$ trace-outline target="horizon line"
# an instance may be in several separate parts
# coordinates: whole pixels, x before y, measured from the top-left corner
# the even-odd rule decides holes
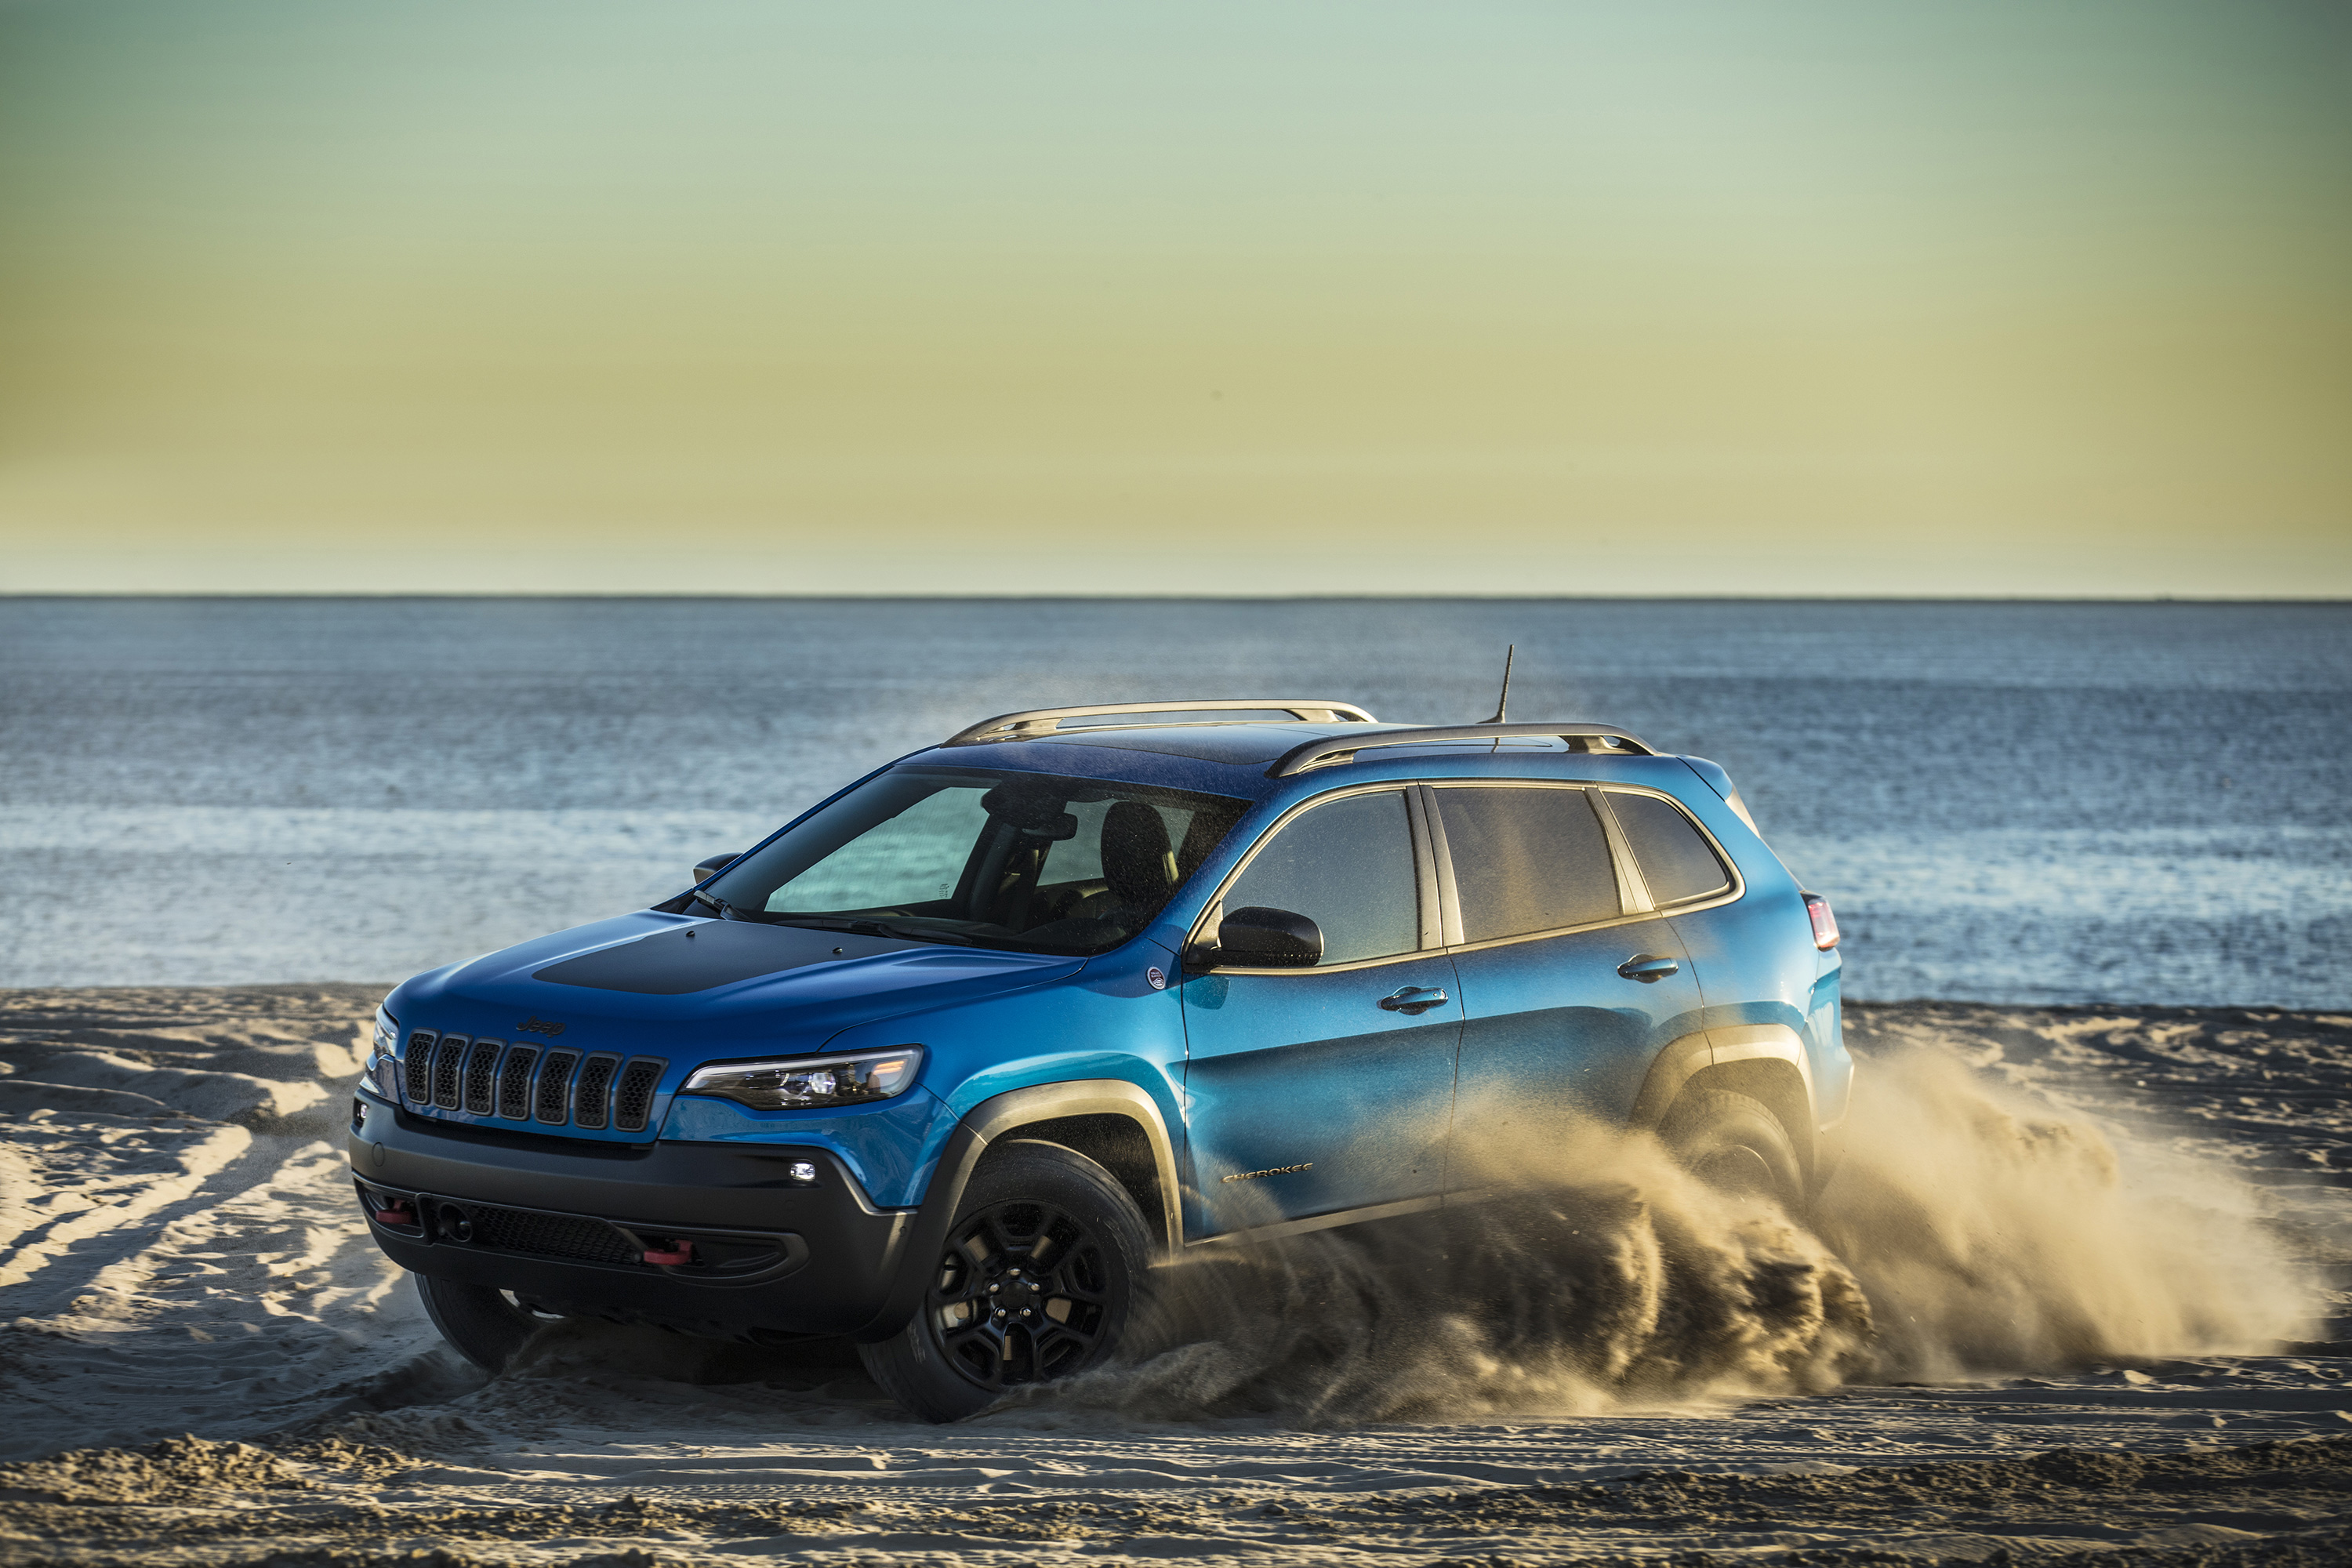
[[[249,590],[0,590],[0,601],[193,600],[508,601],[511,600],[688,602],[1001,602],[1264,603],[1349,602],[1892,604],[2132,604],[2322,605],[2352,605],[2352,595],[2115,594],[1820,594],[1595,593],[1577,594],[1427,593],[1423,592],[1167,594],[1102,592],[956,593],[918,591],[782,593],[601,589],[479,591]]]

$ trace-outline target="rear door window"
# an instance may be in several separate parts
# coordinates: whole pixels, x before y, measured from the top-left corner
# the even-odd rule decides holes
[[[1287,910],[1312,918],[1323,931],[1326,964],[1415,952],[1419,943],[1418,881],[1407,805],[1402,790],[1346,796],[1311,808],[1285,826],[1264,846],[1223,897],[1224,910],[1259,906]]]
[[[1482,787],[1434,788],[1453,868],[1465,942],[1475,942],[1613,920],[1623,912],[1607,836],[1586,792],[1579,788]]]
[[[1728,873],[1696,826],[1674,804],[1655,796],[1611,790],[1608,799],[1641,869],[1654,901],[1663,908],[1719,894],[1732,885]]]

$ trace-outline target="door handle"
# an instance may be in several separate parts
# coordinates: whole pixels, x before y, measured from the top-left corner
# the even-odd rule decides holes
[[[1446,1004],[1450,999],[1445,990],[1438,987],[1405,986],[1379,1000],[1378,1005],[1382,1009],[1414,1016],[1433,1007]]]
[[[1679,963],[1673,958],[1655,954],[1638,953],[1616,967],[1621,976],[1648,984],[1678,973]]]

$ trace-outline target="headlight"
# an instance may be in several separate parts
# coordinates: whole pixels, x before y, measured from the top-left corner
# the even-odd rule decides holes
[[[396,1065],[398,1029],[397,1021],[380,1005],[374,1015],[371,1048],[362,1068],[363,1077],[375,1090],[396,1103],[400,1098],[397,1082],[398,1070]]]
[[[727,1099],[757,1110],[796,1109],[864,1103],[894,1097],[911,1084],[920,1065],[922,1048],[909,1044],[881,1051],[814,1059],[719,1064],[696,1069],[678,1093]]]

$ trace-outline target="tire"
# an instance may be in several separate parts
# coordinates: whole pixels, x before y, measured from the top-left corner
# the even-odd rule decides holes
[[[1780,1121],[1766,1105],[1746,1095],[1717,1089],[1696,1089],[1678,1099],[1659,1127],[1659,1136],[1680,1163],[1708,1184],[1727,1192],[1758,1194],[1774,1199],[1793,1216],[1804,1214],[1804,1181],[1795,1149]]]
[[[857,1346],[860,1359],[874,1380],[908,1411],[928,1422],[952,1423],[984,1410],[1016,1387],[1062,1379],[1100,1365],[1111,1356],[1133,1317],[1154,1248],[1144,1219],[1126,1192],[1104,1167],[1066,1147],[1033,1140],[1015,1140],[992,1148],[967,1185],[920,1306],[908,1326],[887,1341]]]
[[[499,1289],[419,1275],[413,1276],[429,1317],[446,1341],[467,1360],[493,1374],[502,1373],[543,1321],[511,1302]]]

